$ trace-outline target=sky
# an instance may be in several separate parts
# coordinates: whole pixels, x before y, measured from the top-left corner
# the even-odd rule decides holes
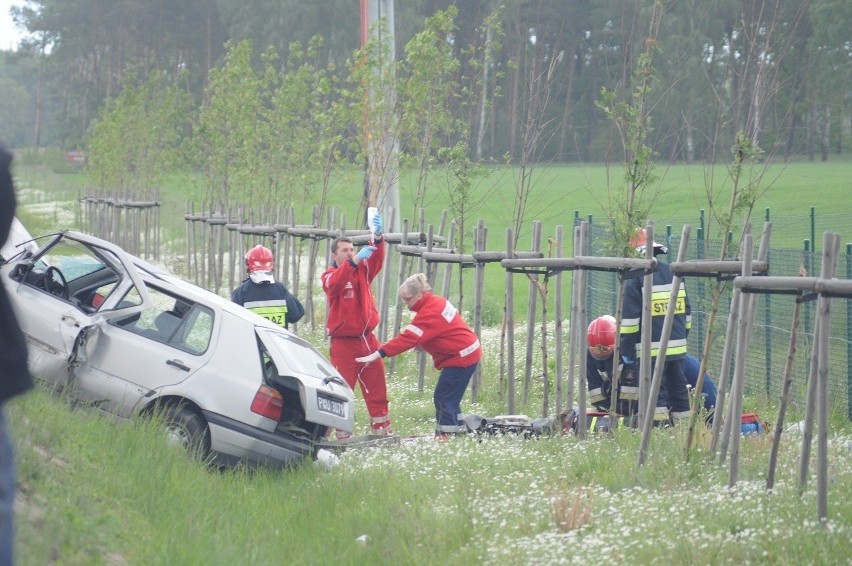
[[[21,35],[20,31],[15,27],[9,12],[11,6],[16,5],[21,5],[22,2],[15,0],[0,0],[0,49],[7,50],[14,49],[17,45],[20,39]]]

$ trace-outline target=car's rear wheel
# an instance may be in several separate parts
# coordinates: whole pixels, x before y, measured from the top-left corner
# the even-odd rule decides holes
[[[164,413],[164,423],[167,441],[169,445],[178,446],[187,450],[193,455],[203,460],[207,458],[210,447],[209,428],[203,416],[191,408],[185,405],[170,405]]]

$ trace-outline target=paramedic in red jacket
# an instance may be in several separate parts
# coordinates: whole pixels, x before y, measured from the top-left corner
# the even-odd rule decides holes
[[[379,343],[373,332],[380,320],[375,300],[371,290],[371,283],[382,268],[385,255],[385,242],[381,235],[382,218],[377,215],[374,220],[376,237],[372,245],[363,247],[356,254],[351,239],[344,237],[336,238],[331,245],[331,257],[333,264],[321,276],[322,285],[328,301],[327,331],[330,338],[330,360],[354,391],[357,382],[361,389],[370,418],[371,427],[374,433],[391,434],[384,364],[379,363],[368,366],[356,361],[357,357],[366,355],[378,349]],[[338,431],[338,439],[342,437]]]
[[[411,276],[400,286],[398,295],[415,314],[414,318],[399,334],[373,353],[356,359],[370,367],[372,361],[381,361],[382,357],[393,356],[415,347],[421,348],[432,356],[435,368],[441,370],[434,393],[437,425],[436,435],[441,436],[465,431],[465,427],[460,418],[461,410],[460,403],[469,382],[482,356],[482,348],[476,335],[463,320],[457,310],[447,299],[431,293],[431,288],[425,275],[419,272]]]

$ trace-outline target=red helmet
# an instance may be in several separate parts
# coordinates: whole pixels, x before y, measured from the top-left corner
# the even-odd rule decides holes
[[[616,322],[613,316],[605,315],[594,320],[589,324],[587,332],[587,342],[590,354],[597,360],[604,360],[612,355],[614,348],[616,333]]]
[[[637,228],[630,240],[630,246],[635,248],[637,252],[644,255],[647,238],[647,233],[645,228]],[[653,249],[654,255],[660,253],[667,254],[669,249],[665,246],[654,241],[653,244]]]
[[[273,254],[269,249],[261,245],[257,245],[246,253],[245,257],[247,270],[251,273],[256,271],[269,272],[273,270]]]

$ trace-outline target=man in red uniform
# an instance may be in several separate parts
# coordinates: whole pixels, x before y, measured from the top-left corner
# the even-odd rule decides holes
[[[385,256],[385,242],[381,235],[382,221],[380,216],[376,215],[373,220],[375,237],[372,244],[355,253],[352,241],[345,237],[336,238],[331,245],[332,265],[321,276],[322,285],[328,301],[327,331],[330,338],[330,359],[352,389],[359,383],[367,408],[373,433],[391,434],[384,364],[380,363],[367,366],[354,360],[378,349],[379,343],[373,332],[380,320],[375,300],[371,290],[371,283],[381,270]],[[342,438],[342,433],[338,432],[338,438]]]
[[[425,275],[419,272],[411,276],[400,287],[398,295],[415,314],[414,318],[398,335],[370,354],[356,359],[355,362],[363,362],[370,368],[373,361],[381,362],[383,357],[396,355],[415,347],[420,347],[432,356],[435,368],[441,370],[434,393],[434,401],[436,412],[436,436],[441,437],[466,431],[466,427],[460,418],[461,412],[460,403],[469,382],[482,356],[482,349],[476,334],[470,329],[456,309],[447,299],[431,293],[431,288]]]

